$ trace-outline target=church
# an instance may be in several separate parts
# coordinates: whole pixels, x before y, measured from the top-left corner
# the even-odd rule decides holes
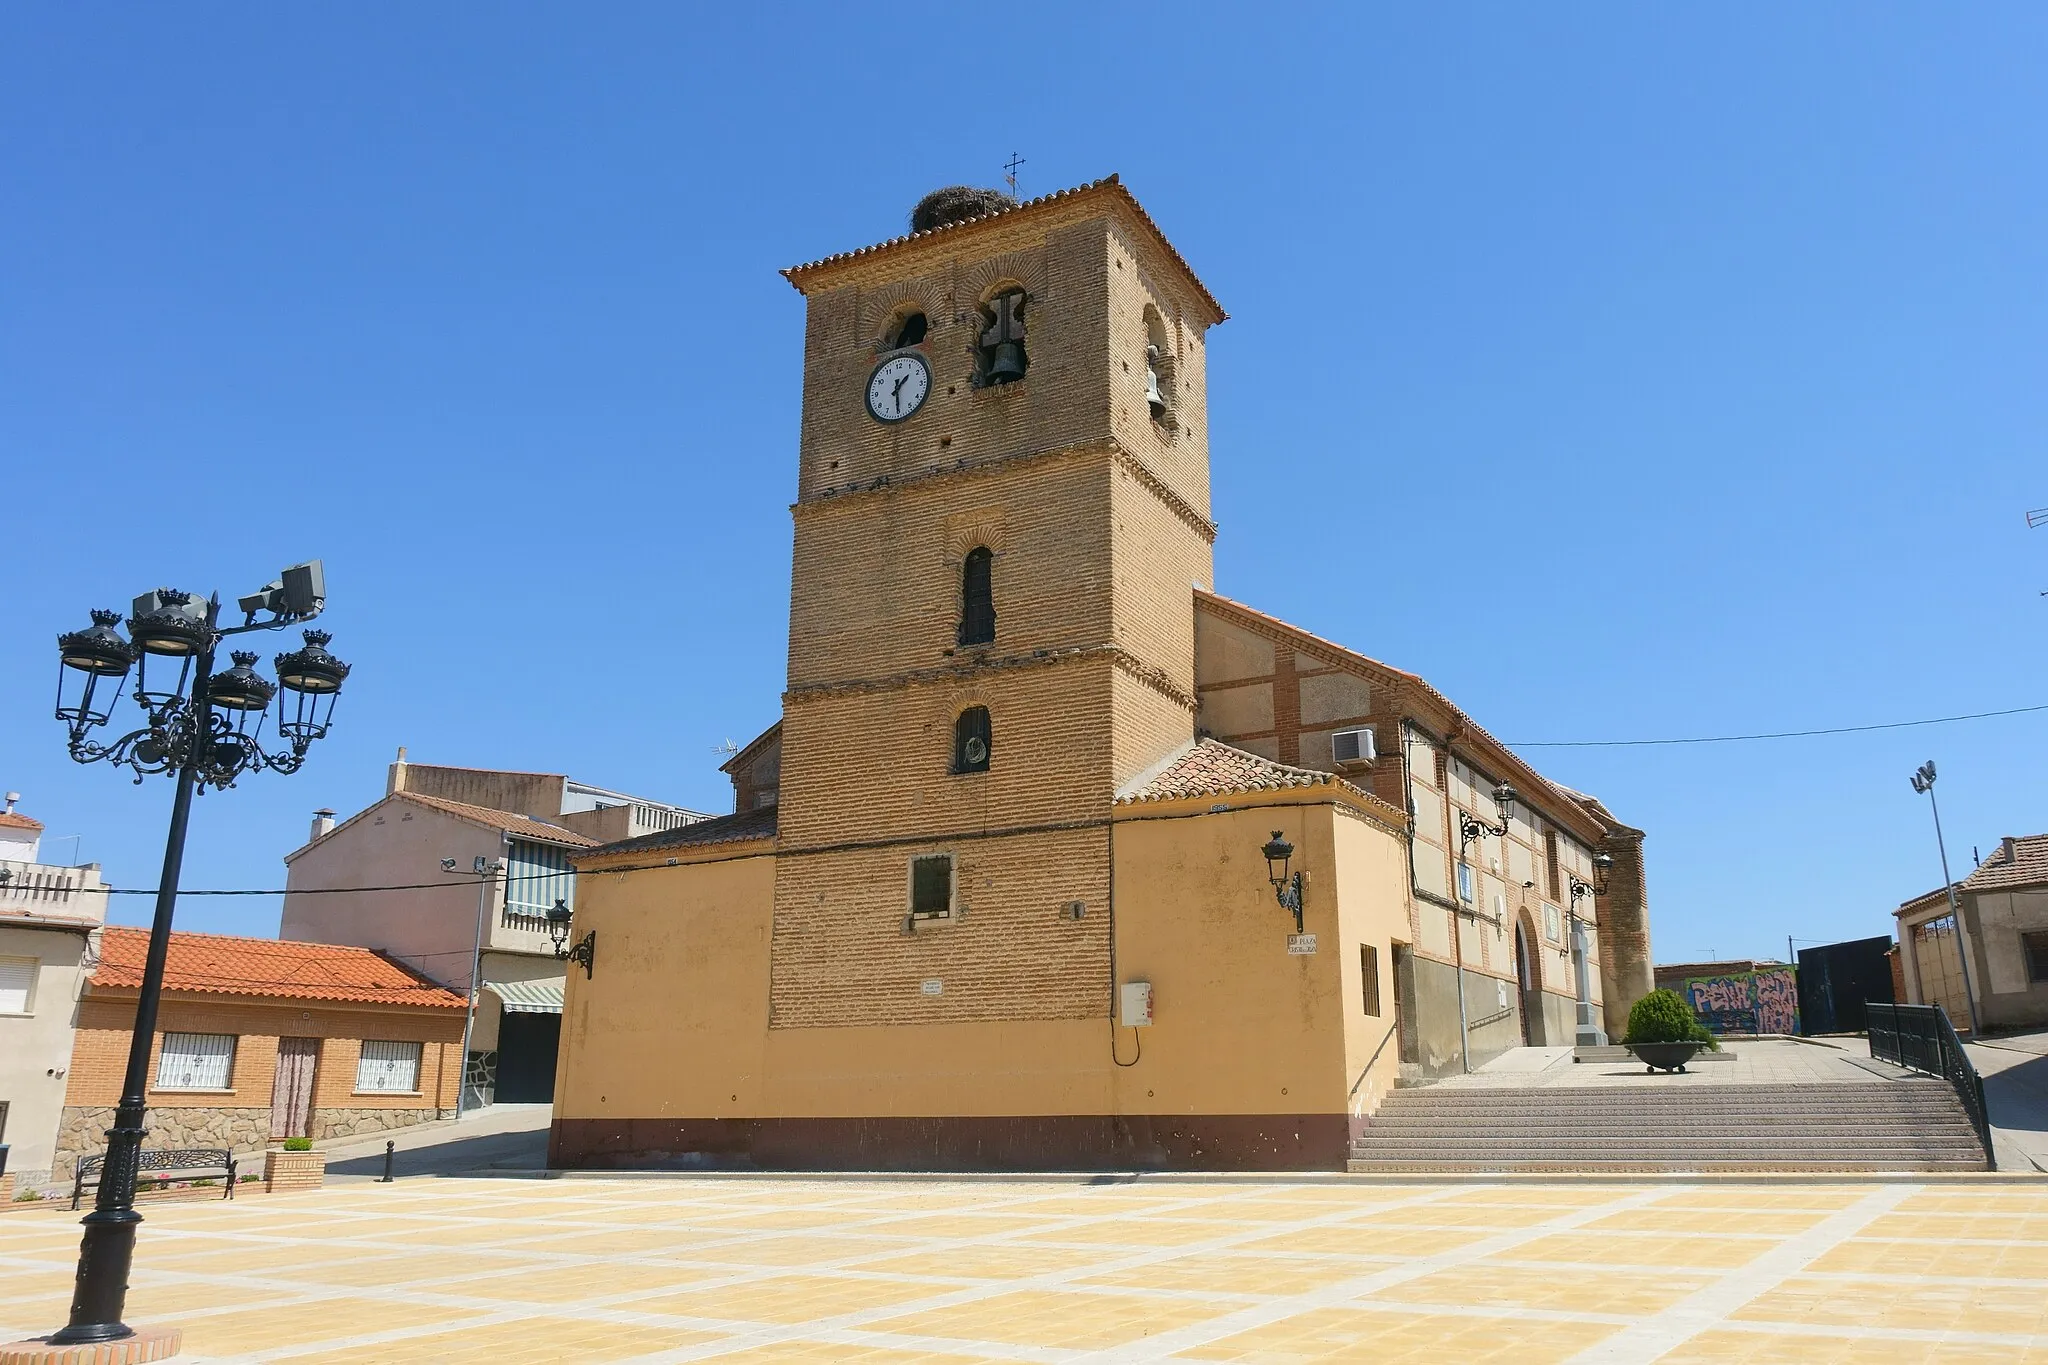
[[[1651,984],[1642,837],[1596,800],[1545,780],[1426,681],[1222,596],[1213,577],[1205,341],[1226,313],[1128,189],[1114,177],[1019,204],[993,191],[941,190],[917,205],[910,234],[784,271],[807,305],[786,688],[780,722],[725,764],[736,790],[733,814],[575,853],[578,884],[550,1152],[554,1167],[731,1167],[773,1169],[1343,1169],[1355,1137],[1391,1088],[1473,1068],[1519,1044],[1605,1043]]]

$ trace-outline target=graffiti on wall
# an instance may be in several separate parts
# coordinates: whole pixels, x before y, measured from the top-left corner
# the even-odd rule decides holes
[[[1716,1034],[1737,1033],[1798,1034],[1799,1024],[1796,972],[1790,966],[1747,973],[1685,979],[1679,991],[1705,1026]]]

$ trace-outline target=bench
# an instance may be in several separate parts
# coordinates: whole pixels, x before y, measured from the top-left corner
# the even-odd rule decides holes
[[[236,1159],[230,1151],[223,1149],[145,1149],[139,1153],[140,1159],[138,1181],[153,1172],[200,1177],[219,1175],[224,1177],[224,1198],[233,1199],[236,1180]],[[105,1161],[104,1153],[81,1158],[77,1165],[71,1209],[77,1211],[87,1185],[97,1188]]]

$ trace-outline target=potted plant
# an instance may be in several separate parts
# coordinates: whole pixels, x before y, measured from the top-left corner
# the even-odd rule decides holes
[[[301,1189],[317,1188],[323,1184],[326,1153],[314,1150],[309,1137],[292,1137],[284,1140],[280,1148],[266,1150],[263,1179],[266,1192]]]
[[[1650,1071],[1682,1072],[1700,1050],[1719,1050],[1718,1040],[1699,1021],[1683,998],[1669,989],[1656,989],[1638,1000],[1631,1010],[1624,1046],[1646,1064]]]

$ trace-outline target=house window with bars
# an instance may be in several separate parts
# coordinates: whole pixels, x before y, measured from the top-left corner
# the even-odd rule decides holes
[[[910,871],[911,919],[936,919],[951,916],[953,905],[954,866],[951,854],[920,855],[912,860]]]
[[[229,1090],[236,1036],[183,1033],[167,1033],[163,1035],[155,1088],[159,1090]]]
[[[418,1093],[423,1047],[423,1043],[377,1040],[364,1040],[361,1046],[355,1090],[359,1093]]]

